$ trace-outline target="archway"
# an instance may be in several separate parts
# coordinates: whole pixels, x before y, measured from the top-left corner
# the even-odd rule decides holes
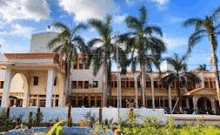
[[[12,75],[10,87],[9,105],[10,106],[18,107],[22,107],[22,106],[26,107],[27,102],[26,98],[27,99],[28,83],[26,77],[23,73],[16,73],[16,72]]]
[[[213,112],[212,111],[211,101],[207,98],[205,97],[201,97],[201,99],[200,97],[197,103],[200,115],[201,114],[206,114],[208,112],[209,113]]]

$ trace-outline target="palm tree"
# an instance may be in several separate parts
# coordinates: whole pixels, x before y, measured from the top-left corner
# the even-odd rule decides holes
[[[211,60],[210,62],[212,67],[215,72],[216,84],[217,96],[219,101],[220,101],[219,92],[220,83],[219,80],[218,66],[218,62],[216,54],[217,48],[217,40],[216,35],[220,33],[219,29],[220,25],[215,26],[215,19],[217,14],[220,13],[220,8],[216,10],[211,15],[207,16],[204,17],[206,18],[190,18],[185,21],[183,25],[186,27],[192,26],[192,24],[195,28],[194,27],[194,31],[190,36],[188,42],[188,47],[187,54],[191,53],[192,48],[200,41],[205,37],[208,37],[210,43],[209,46],[210,46]],[[220,104],[220,102],[218,103]]]
[[[132,16],[128,16],[125,21],[128,28],[132,30],[132,32],[127,33],[123,34],[120,36],[121,42],[126,42],[126,47],[128,51],[131,55],[131,59],[132,71],[133,69],[134,71],[137,66],[137,64],[140,64],[141,71],[142,85],[142,105],[145,106],[145,96],[146,90],[145,77],[146,67],[149,67],[150,63],[150,62],[156,55],[160,57],[162,52],[165,52],[166,48],[163,42],[160,38],[154,37],[153,34],[156,34],[162,37],[162,31],[160,27],[151,25],[147,25],[147,19],[146,21],[147,12],[144,6],[139,9],[139,14],[140,14],[139,18],[134,17]]]
[[[194,75],[194,74],[190,72],[186,72],[187,63],[186,65],[185,60],[186,57],[184,56],[180,58],[178,55],[179,54],[174,54],[174,58],[167,58],[167,62],[172,66],[173,66],[174,70],[172,71],[168,71],[168,74],[163,77],[162,77],[161,81],[166,82],[164,83],[168,85],[166,86],[170,86],[173,82],[176,82],[176,87],[178,95],[179,100],[178,102],[179,112],[181,113],[183,112],[182,107],[182,98],[181,94],[182,94],[180,86],[180,84],[184,84],[187,85],[186,82],[200,82],[200,79]]]
[[[201,64],[203,65],[198,65],[200,66],[196,69],[202,71],[207,71],[206,66],[206,64]]]
[[[94,38],[88,43],[87,50],[86,50],[89,55],[88,64],[91,65],[92,63],[93,67],[93,71],[94,75],[97,75],[97,73],[101,67],[103,68],[103,72],[102,75],[103,79],[102,80],[103,100],[103,106],[107,106],[108,99],[110,101],[111,92],[110,88],[111,80],[111,70],[112,60],[116,59],[115,58],[114,55],[116,51],[116,47],[114,43],[113,44],[113,39],[117,37],[113,37],[111,23],[111,16],[107,14],[105,22],[100,20],[94,19],[89,20],[89,24],[94,28],[96,29],[100,37],[98,38]],[[124,59],[126,58],[125,55],[122,55],[125,53],[121,48],[117,48],[119,49],[120,59]],[[122,62],[120,62],[121,65],[126,65]],[[109,98],[108,96],[109,94]]]
[[[67,28],[69,27],[62,23],[57,22],[59,23],[54,23],[50,26],[53,26],[62,30],[62,32],[58,34],[58,35],[55,39],[51,40],[48,44],[48,47],[59,54],[62,59],[63,57],[65,64],[65,93],[67,96],[66,104],[69,104],[70,106],[71,90],[71,85],[70,80],[71,72],[71,65],[74,60],[74,57],[76,57],[78,53],[78,49],[83,49],[85,46],[84,41],[81,36],[80,37],[77,33],[79,30],[86,29],[86,27],[85,25],[81,23],[76,26],[73,28]]]

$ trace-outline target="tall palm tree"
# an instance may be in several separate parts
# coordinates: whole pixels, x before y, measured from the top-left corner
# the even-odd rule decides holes
[[[108,99],[109,101],[110,99],[111,93],[110,89],[111,77],[111,69],[112,61],[114,58],[116,50],[116,48],[115,44],[113,40],[115,38],[112,33],[111,20],[112,20],[110,15],[107,15],[105,21],[94,19],[89,20],[89,24],[94,28],[96,29],[100,37],[91,39],[91,40],[88,44],[87,48],[87,52],[89,55],[88,64],[91,65],[92,63],[93,67],[93,72],[95,76],[101,67],[103,68],[103,70],[102,77],[103,77],[102,81],[103,99],[103,106],[107,106]],[[124,52],[121,48],[118,48],[121,59],[125,58]],[[121,62],[121,66],[122,65],[125,63]]]
[[[198,65],[200,66],[196,69],[202,71],[207,71],[206,66],[206,64],[201,64],[203,65]]]
[[[58,34],[58,35],[55,39],[51,40],[48,44],[49,49],[53,49],[53,51],[58,53],[63,60],[64,58],[65,66],[65,93],[67,97],[66,102],[66,104],[70,104],[71,100],[71,85],[70,80],[71,72],[71,65],[74,60],[74,57],[76,57],[78,53],[78,50],[84,48],[85,46],[84,41],[81,36],[80,36],[76,33],[80,30],[88,28],[85,25],[81,23],[74,27],[75,28],[70,28],[64,24],[62,23],[56,22],[58,23],[54,23],[50,26],[53,26],[62,30],[62,32]]]
[[[129,50],[131,55],[131,60],[132,70],[133,70],[137,67],[137,63],[140,64],[141,71],[142,85],[142,105],[145,106],[146,86],[145,81],[145,77],[146,67],[149,67],[150,63],[149,64],[150,59],[156,56],[156,55],[161,56],[161,52],[165,52],[166,48],[165,45],[161,39],[153,36],[153,34],[156,34],[162,37],[162,31],[160,27],[152,25],[148,25],[146,20],[147,12],[144,6],[142,6],[139,10],[139,18],[137,18],[133,16],[128,16],[125,21],[128,28],[133,31],[123,34],[120,37],[121,41],[126,43],[127,50]]]
[[[200,79],[194,75],[194,74],[190,72],[186,72],[187,63],[186,65],[185,60],[186,56],[180,57],[179,58],[178,54],[174,54],[174,58],[167,58],[167,62],[175,69],[173,71],[169,71],[168,74],[163,77],[162,77],[161,81],[165,82],[167,85],[168,86],[172,84],[174,82],[176,82],[176,87],[179,100],[178,104],[179,112],[181,113],[183,112],[182,107],[182,98],[181,94],[182,94],[180,86],[180,84],[185,84],[186,86],[186,82],[190,82],[188,81],[195,82],[200,82]]]
[[[185,27],[194,26],[194,30],[192,34],[190,36],[188,42],[188,47],[187,54],[191,53],[192,48],[200,41],[205,37],[207,37],[208,38],[210,43],[209,42],[211,56],[211,60],[210,62],[212,67],[215,72],[216,84],[217,96],[219,101],[220,101],[219,90],[220,84],[219,79],[218,66],[218,62],[216,54],[217,48],[217,41],[216,34],[219,34],[220,32],[219,28],[220,26],[220,25],[215,26],[215,19],[217,14],[220,13],[220,8],[216,10],[210,15],[209,16],[205,16],[205,18],[190,18],[186,20],[183,24]],[[219,103],[220,105],[220,102]]]

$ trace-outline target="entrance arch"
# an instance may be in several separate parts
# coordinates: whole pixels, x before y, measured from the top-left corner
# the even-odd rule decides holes
[[[10,91],[9,101],[10,99],[9,106],[23,107],[26,107],[27,105],[28,86],[27,78],[24,73],[20,72],[14,72],[13,74],[12,72],[12,77],[10,83],[11,81],[10,86],[10,88],[9,93]],[[15,97],[13,98],[10,97]]]
[[[211,101],[210,102],[209,98],[205,97],[202,97],[198,99],[197,104],[199,111],[199,113],[204,114],[207,112],[211,113],[212,112],[212,108]]]

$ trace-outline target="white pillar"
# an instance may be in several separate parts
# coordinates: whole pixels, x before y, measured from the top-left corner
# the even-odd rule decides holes
[[[216,111],[215,100],[213,100],[215,99],[211,100],[211,104],[212,110],[214,113],[215,115],[216,113]]]
[[[195,97],[194,95],[193,100],[194,112],[194,113],[198,111],[198,107],[197,103],[198,101],[198,97]]]
[[[135,107],[138,108],[138,90],[137,81],[137,77],[135,75],[134,79],[135,83],[135,104],[136,102]]]
[[[154,86],[154,81],[152,76],[151,80],[151,84],[152,96],[152,104],[154,110],[155,108],[155,99]]]
[[[171,86],[169,84],[168,89],[168,98],[169,110],[172,111],[172,103],[171,90]]]
[[[52,68],[48,70],[48,75],[47,84],[46,99],[46,107],[51,107],[52,96],[54,83],[54,79],[55,77],[54,72],[55,72],[53,68]]]
[[[23,108],[27,107],[27,103],[28,99],[27,101],[28,95],[28,90],[24,90],[24,95],[23,100],[22,107],[25,107]]]
[[[3,94],[2,100],[1,107],[9,107],[9,98],[10,90],[11,76],[11,69],[10,68],[6,68],[4,78]]]

